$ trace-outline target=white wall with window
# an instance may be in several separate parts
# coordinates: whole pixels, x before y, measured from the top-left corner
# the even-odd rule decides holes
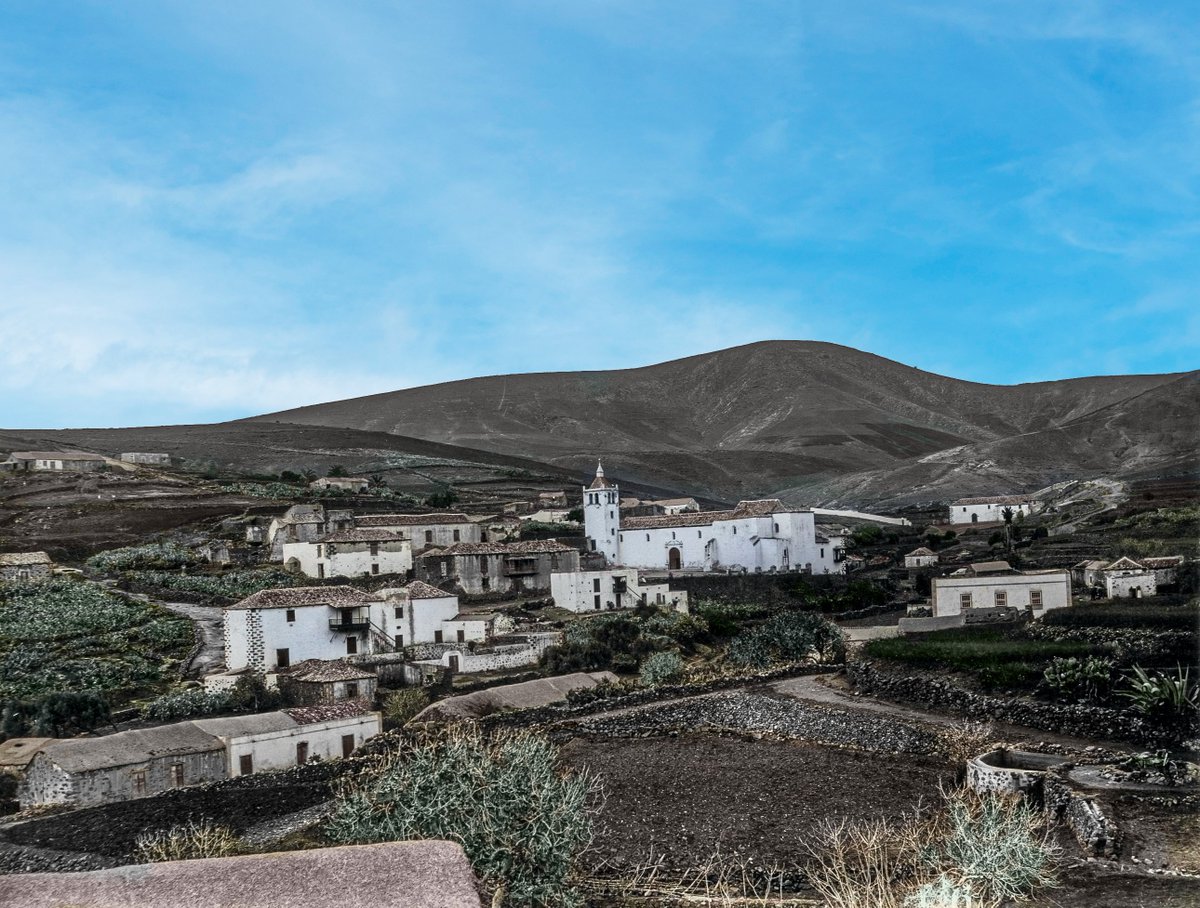
[[[1047,611],[1071,606],[1070,573],[1062,570],[1017,574],[993,574],[978,576],[961,575],[933,579],[931,598],[934,618],[957,615],[969,610],[1008,607],[1024,610],[1031,609],[1035,617],[1039,617]]]

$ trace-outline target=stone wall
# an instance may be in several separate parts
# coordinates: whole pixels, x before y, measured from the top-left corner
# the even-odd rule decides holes
[[[1071,830],[1082,848],[1089,854],[1111,858],[1115,858],[1119,852],[1121,836],[1120,831],[1112,817],[1107,814],[1100,803],[1075,791],[1061,774],[1051,771],[1045,777],[1043,787],[1043,801],[1046,811],[1067,825]]]
[[[1126,740],[1142,744],[1155,745],[1174,743],[1176,737],[1168,730],[1137,717],[1106,708],[1076,704],[1051,703],[1012,697],[994,697],[968,690],[951,681],[867,661],[855,661],[847,664],[847,674],[856,686],[864,691],[879,694],[887,699],[946,710],[982,720],[991,719],[1085,738]]]

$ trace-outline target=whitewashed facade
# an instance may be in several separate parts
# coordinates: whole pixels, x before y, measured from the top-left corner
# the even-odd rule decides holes
[[[964,498],[953,502],[949,508],[949,523],[954,524],[989,523],[1002,522],[1005,508],[1011,508],[1015,519],[1018,514],[1028,516],[1036,512],[1041,504],[1030,497],[1016,496],[995,496],[978,498]]]
[[[283,547],[284,566],[312,578],[355,577],[388,574],[407,574],[413,567],[412,544],[394,531],[373,528],[335,531],[314,541],[286,543]]]
[[[969,566],[947,577],[933,578],[931,599],[934,618],[963,614],[973,609],[1014,608],[1021,610],[1031,610],[1034,617],[1039,617],[1049,610],[1068,607],[1072,604],[1070,572],[1063,570],[1021,572],[1011,569],[1004,561]]]
[[[666,583],[644,583],[635,568],[551,574],[551,593],[557,606],[575,612],[585,612],[631,608],[644,604],[665,606],[686,612],[688,608],[688,594],[684,591],[672,591]]]
[[[1158,580],[1155,572],[1139,562],[1127,557],[1122,557],[1103,568],[1102,576],[1107,598],[1138,598],[1157,595]]]
[[[844,573],[842,558],[844,539],[818,534],[812,510],[792,509],[776,499],[741,502],[731,510],[704,512],[683,511],[677,514],[647,517],[620,517],[619,488],[605,478],[602,467],[598,467],[594,481],[584,489],[585,530],[591,550],[603,553],[610,565],[667,570],[725,570],[758,572],[801,571],[817,574]]]
[[[934,566],[939,563],[939,558],[937,554],[928,548],[921,547],[903,556],[906,569],[919,569]]]
[[[451,642],[456,636],[457,628],[447,628],[446,623],[454,620],[459,613],[459,601],[457,596],[420,581],[414,581],[403,588],[382,590],[379,594],[385,601],[385,623],[397,648],[422,643]]]
[[[458,543],[479,543],[482,538],[480,527],[464,513],[405,514],[382,514],[360,515],[354,518],[355,528],[388,530],[409,541],[414,552],[420,552],[432,547],[443,547]]]
[[[225,749],[228,776],[232,778],[257,772],[286,769],[317,760],[325,761],[345,757],[362,744],[383,731],[381,714],[367,709],[357,702],[301,707],[263,714],[192,720],[195,726],[219,739]]]

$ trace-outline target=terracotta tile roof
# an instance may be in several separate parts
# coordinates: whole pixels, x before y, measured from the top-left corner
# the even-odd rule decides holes
[[[1008,505],[1027,504],[1035,500],[1032,496],[991,496],[989,497],[983,497],[963,498],[953,501],[951,505],[982,505],[995,504]]]
[[[362,700],[348,700],[337,703],[291,708],[282,711],[294,720],[297,724],[308,725],[338,719],[355,717],[370,714],[371,710],[368,704]]]
[[[456,543],[439,550],[431,550],[420,556],[421,558],[466,555],[504,555],[557,553],[572,552],[576,550],[555,540],[531,540],[514,543]]]
[[[974,575],[1011,572],[1013,570],[1007,561],[997,560],[997,561],[973,563],[969,565],[969,569]]]
[[[300,682],[322,683],[371,679],[375,678],[375,674],[342,660],[330,660],[308,659],[292,665],[286,672],[286,678]]]
[[[355,543],[378,542],[400,542],[404,541],[402,536],[393,531],[384,529],[345,529],[328,534],[320,539],[320,543]]]
[[[230,609],[270,609],[317,605],[340,605],[366,602],[374,599],[371,594],[347,585],[322,587],[299,587],[262,590],[227,608]]]
[[[906,555],[906,557],[924,557],[935,556],[936,553],[925,547],[919,547]]]
[[[409,599],[423,599],[446,598],[455,596],[455,594],[446,592],[420,580],[410,582],[407,586],[403,588]]]
[[[1145,570],[1146,568],[1143,564],[1127,556],[1124,556],[1106,565],[1102,570],[1106,572],[1110,571],[1125,570]]]
[[[223,746],[217,738],[190,722],[183,722],[147,729],[136,729],[99,737],[62,740],[47,745],[41,750],[45,755],[64,770],[71,773],[141,764],[155,757],[191,754],[221,750]]]
[[[46,552],[26,552],[24,553],[14,553],[0,554],[0,566],[20,566],[25,565],[48,564],[52,563],[52,561]]]
[[[465,513],[430,513],[428,514],[385,514],[360,515],[355,517],[355,524],[359,527],[423,526],[472,523],[470,519]]]
[[[646,502],[648,504],[662,506],[674,506],[697,505],[696,499],[689,497],[685,498],[674,498],[653,500]]]
[[[688,512],[672,515],[668,515],[637,517],[629,517],[621,520],[620,529],[626,530],[687,527],[711,525],[715,520],[726,520],[733,519],[734,513],[732,509],[722,511]]]
[[[1185,562],[1184,556],[1180,555],[1172,556],[1150,557],[1141,558],[1141,564],[1148,568],[1155,569],[1159,569],[1182,566]]]

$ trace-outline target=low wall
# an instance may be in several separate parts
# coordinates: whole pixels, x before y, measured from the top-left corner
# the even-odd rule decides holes
[[[903,617],[899,619],[898,626],[900,635],[918,634],[963,627],[965,623],[964,617],[960,614],[940,617]]]
[[[1119,828],[1112,817],[1107,814],[1100,803],[1075,791],[1064,777],[1055,772],[1046,774],[1043,785],[1043,802],[1046,810],[1068,826],[1083,849],[1092,855],[1115,858],[1120,851],[1121,837]]]
[[[1173,744],[1178,736],[1169,730],[1130,715],[1106,708],[1075,704],[1050,703],[1018,698],[998,698],[968,690],[950,681],[868,661],[853,661],[847,665],[847,674],[856,687],[892,700],[959,713],[977,719],[992,719],[1069,735],[1100,740],[1122,740],[1151,745]]]

